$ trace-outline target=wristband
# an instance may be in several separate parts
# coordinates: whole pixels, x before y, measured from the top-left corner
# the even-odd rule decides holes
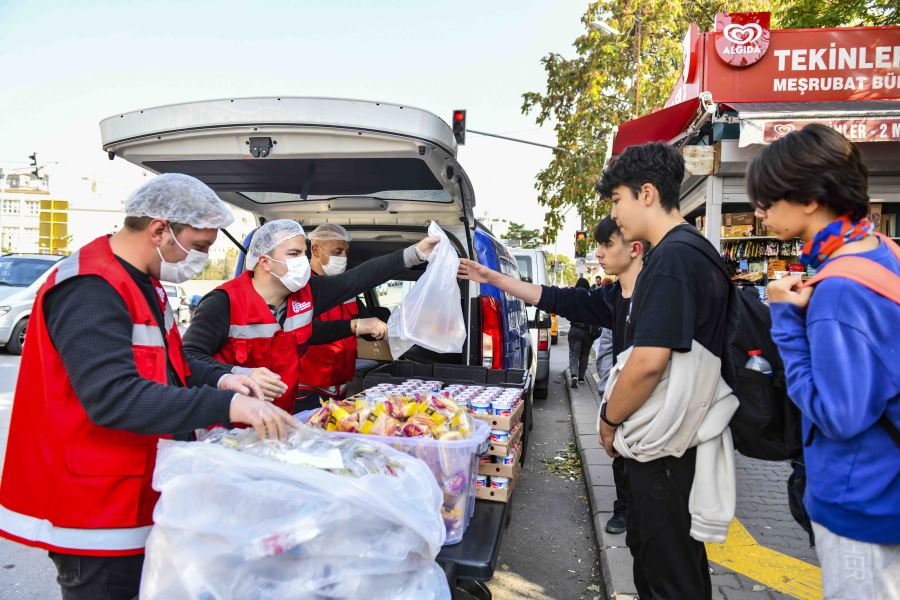
[[[605,423],[611,427],[616,428],[622,425],[622,423],[615,423],[609,420],[606,416],[606,412],[608,404],[605,401],[601,407],[600,414],[600,419]]]

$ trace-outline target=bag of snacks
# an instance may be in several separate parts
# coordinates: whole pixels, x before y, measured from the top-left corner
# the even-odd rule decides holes
[[[339,437],[304,426],[285,442],[261,441],[253,429],[231,430],[215,429],[201,442],[160,442],[153,487],[162,493],[154,513],[154,525],[147,542],[140,598],[149,600],[299,598],[433,599],[450,600],[446,577],[434,560],[445,540],[444,495],[425,463],[377,442],[349,437]]]
[[[406,296],[392,313],[388,321],[388,340],[392,357],[397,360],[414,345],[440,353],[461,353],[466,337],[465,323],[462,311],[460,288],[457,279],[459,260],[456,251],[443,231],[434,221],[428,228],[428,235],[442,238],[429,256],[426,271],[416,282]]]

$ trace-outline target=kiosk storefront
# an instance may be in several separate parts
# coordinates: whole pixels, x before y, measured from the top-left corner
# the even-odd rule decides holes
[[[858,144],[870,173],[871,218],[881,232],[897,239],[900,235],[900,26],[829,29],[769,30],[769,13],[718,14],[715,32],[701,33],[693,25],[685,37],[682,75],[663,109],[619,126],[611,151],[615,155],[631,144],[664,140],[682,149],[689,172],[682,186],[681,210],[729,259],[736,276],[752,280],[762,291],[769,278],[803,270],[798,261],[800,242],[782,243],[769,236],[748,203],[744,174],[748,163],[767,144],[812,122],[828,124]]]

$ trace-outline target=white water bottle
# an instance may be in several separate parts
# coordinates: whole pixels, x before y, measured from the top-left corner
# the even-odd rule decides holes
[[[746,369],[757,371],[766,375],[772,376],[773,372],[771,364],[762,356],[762,350],[752,350],[748,352],[750,358],[745,365]]]

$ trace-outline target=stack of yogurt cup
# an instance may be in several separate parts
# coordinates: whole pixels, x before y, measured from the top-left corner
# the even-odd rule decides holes
[[[507,489],[510,487],[510,479],[505,477],[495,476],[487,476],[478,474],[476,478],[476,488]]]

